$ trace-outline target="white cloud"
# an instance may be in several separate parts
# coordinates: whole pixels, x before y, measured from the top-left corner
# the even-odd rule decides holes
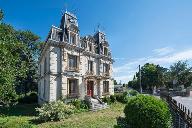
[[[169,47],[162,47],[164,48],[154,49],[153,51],[154,53],[160,56],[166,55],[174,51],[174,49]]]
[[[177,52],[173,52],[174,50],[174,49],[166,47],[167,48],[163,48],[156,50],[158,49],[153,50],[153,55],[151,56],[140,58],[130,61],[125,62],[125,64],[113,68],[114,76],[114,78],[118,81],[127,82],[132,79],[136,71],[137,72],[138,70],[138,65],[144,65],[145,63],[149,63],[160,64],[161,66],[168,67],[172,64],[180,60],[187,60],[191,61],[192,59],[192,49],[185,50]],[[161,54],[164,50],[166,53],[167,54]],[[172,51],[170,50],[167,49],[172,49]],[[172,52],[167,52],[170,51]],[[157,52],[154,52],[155,51]]]

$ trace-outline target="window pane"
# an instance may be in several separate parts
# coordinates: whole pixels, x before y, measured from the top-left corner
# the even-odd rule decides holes
[[[78,88],[77,84],[77,80],[69,80],[69,94],[73,94],[77,92],[77,86]]]
[[[77,67],[77,56],[75,56],[69,55],[69,68],[73,68]]]
[[[103,81],[103,92],[105,93],[109,92],[109,81]]]

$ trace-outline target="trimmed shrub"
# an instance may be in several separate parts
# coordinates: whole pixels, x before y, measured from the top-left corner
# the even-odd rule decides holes
[[[167,103],[162,100],[152,96],[146,95],[138,95],[134,97],[130,97],[130,98],[126,106],[125,107],[124,111],[126,118],[127,123],[133,128],[171,128],[171,116]]]
[[[44,121],[54,121],[61,120],[67,118],[74,113],[75,109],[76,108],[72,105],[68,105],[64,103],[61,101],[55,101],[53,102],[52,102],[44,104],[43,105],[41,108],[36,108],[36,111],[39,112],[38,117],[39,120]]]

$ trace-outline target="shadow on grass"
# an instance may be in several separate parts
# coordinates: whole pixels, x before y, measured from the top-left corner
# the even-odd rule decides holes
[[[45,121],[37,120],[39,119],[35,118],[28,121],[31,122],[29,123],[36,125],[43,123],[45,123]]]
[[[117,125],[114,125],[114,128],[130,128],[127,124],[125,118],[126,117],[120,117],[120,116],[116,118],[117,122]]]
[[[38,107],[38,104],[20,104],[10,107],[6,107],[0,108],[0,115],[11,116],[36,116],[37,114],[36,110],[34,109]]]
[[[62,120],[59,120],[47,121],[39,120],[38,118],[34,118],[28,121],[31,122],[29,123],[36,125],[49,122],[58,122]]]

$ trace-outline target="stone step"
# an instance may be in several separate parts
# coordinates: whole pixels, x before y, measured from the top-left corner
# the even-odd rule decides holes
[[[105,104],[93,104],[91,109],[89,110],[94,111],[96,111],[104,109],[109,108],[109,106]]]

